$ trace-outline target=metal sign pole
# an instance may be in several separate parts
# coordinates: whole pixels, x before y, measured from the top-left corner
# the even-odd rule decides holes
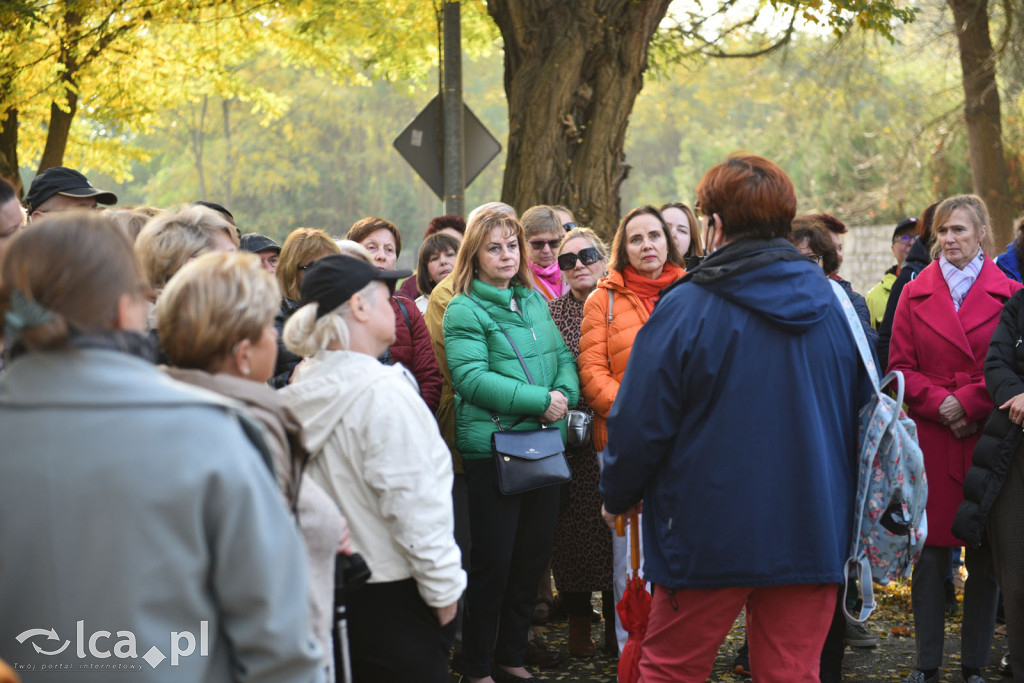
[[[463,117],[460,11],[460,2],[445,0],[443,22],[443,73],[444,81],[442,95],[443,144],[442,151],[445,212],[465,216],[465,187]]]

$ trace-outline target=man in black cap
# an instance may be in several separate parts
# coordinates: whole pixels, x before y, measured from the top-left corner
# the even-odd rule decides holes
[[[257,254],[261,259],[263,269],[272,274],[276,274],[276,269],[279,258],[281,247],[272,239],[264,235],[256,233],[251,233],[242,236],[240,242],[240,248],[244,251]]]
[[[37,175],[33,181],[25,200],[25,207],[30,220],[36,220],[44,214],[83,208],[88,209],[97,208],[98,204],[112,205],[117,203],[117,196],[111,192],[95,188],[81,172],[65,167],[52,167]]]
[[[913,243],[918,239],[917,227],[918,219],[911,216],[900,221],[893,231],[891,249],[898,263],[885,272],[881,281],[866,294],[866,299],[870,314],[871,325],[877,329],[884,315],[893,284]]]

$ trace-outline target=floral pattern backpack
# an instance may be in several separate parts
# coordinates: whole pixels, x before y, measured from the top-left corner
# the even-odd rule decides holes
[[[924,545],[927,534],[927,481],[915,423],[903,412],[904,378],[901,372],[895,370],[879,381],[877,368],[856,313],[846,294],[837,283],[831,282],[836,297],[842,305],[861,357],[874,386],[874,395],[859,412],[858,449],[859,461],[853,532],[844,591],[848,593],[853,575],[859,580],[862,602],[859,614],[855,617],[843,608],[848,620],[857,623],[865,622],[875,607],[872,582],[884,585],[899,577],[909,577]],[[893,382],[896,387],[896,399],[882,392]]]

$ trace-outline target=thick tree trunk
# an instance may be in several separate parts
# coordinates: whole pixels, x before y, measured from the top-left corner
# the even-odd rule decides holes
[[[14,185],[19,197],[23,196],[23,189],[19,172],[19,163],[17,147],[18,139],[18,110],[12,108],[0,114],[0,177]]]
[[[1011,241],[1012,224],[1015,216],[1008,180],[1008,172],[1001,141],[1000,102],[995,73],[995,57],[990,37],[987,10],[988,0],[948,0],[954,16],[955,27],[959,43],[965,101],[965,117],[974,192],[985,200],[990,212],[997,249]]]
[[[78,40],[77,33],[81,23],[81,15],[71,10],[64,13],[64,33],[58,60],[63,69],[61,75],[61,86],[56,98],[52,101],[46,141],[37,174],[49,168],[62,165],[72,122],[77,111],[79,63],[76,53]],[[66,96],[66,107],[60,106],[59,97]]]
[[[671,0],[580,0],[572,2],[550,2],[546,0],[488,0],[488,10],[502,33],[505,53],[505,88],[509,110],[508,154],[501,199],[521,211],[538,204],[564,204],[574,211],[578,221],[607,236],[613,232],[620,215],[619,189],[629,170],[623,150],[628,120],[647,65],[648,45]]]

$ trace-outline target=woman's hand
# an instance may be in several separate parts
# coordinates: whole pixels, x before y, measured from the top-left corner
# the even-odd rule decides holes
[[[1008,409],[1009,419],[1016,424],[1024,426],[1024,392],[1010,399],[1000,406],[1001,411]]]
[[[602,517],[613,533],[617,533],[616,524],[616,519],[618,516],[607,511],[602,503],[601,514]],[[622,515],[626,518],[626,523],[628,523],[630,515],[635,511],[638,515],[642,513],[642,501],[639,502]]]
[[[456,616],[458,603],[457,601],[447,606],[435,608],[436,613],[441,627],[443,627],[450,623]]]
[[[956,438],[962,439],[972,435],[978,431],[980,425],[976,422],[967,422],[965,417],[948,425]]]
[[[343,532],[337,549],[337,553],[347,555],[351,555],[353,551],[352,550],[349,530],[346,519],[342,517]]]
[[[548,392],[551,398],[549,406],[542,416],[542,420],[548,424],[557,422],[565,417],[568,409],[567,397],[559,391]]]
[[[943,424],[952,428],[952,423],[966,419],[966,413],[963,407],[959,401],[954,395],[950,394],[940,404],[938,411]]]

